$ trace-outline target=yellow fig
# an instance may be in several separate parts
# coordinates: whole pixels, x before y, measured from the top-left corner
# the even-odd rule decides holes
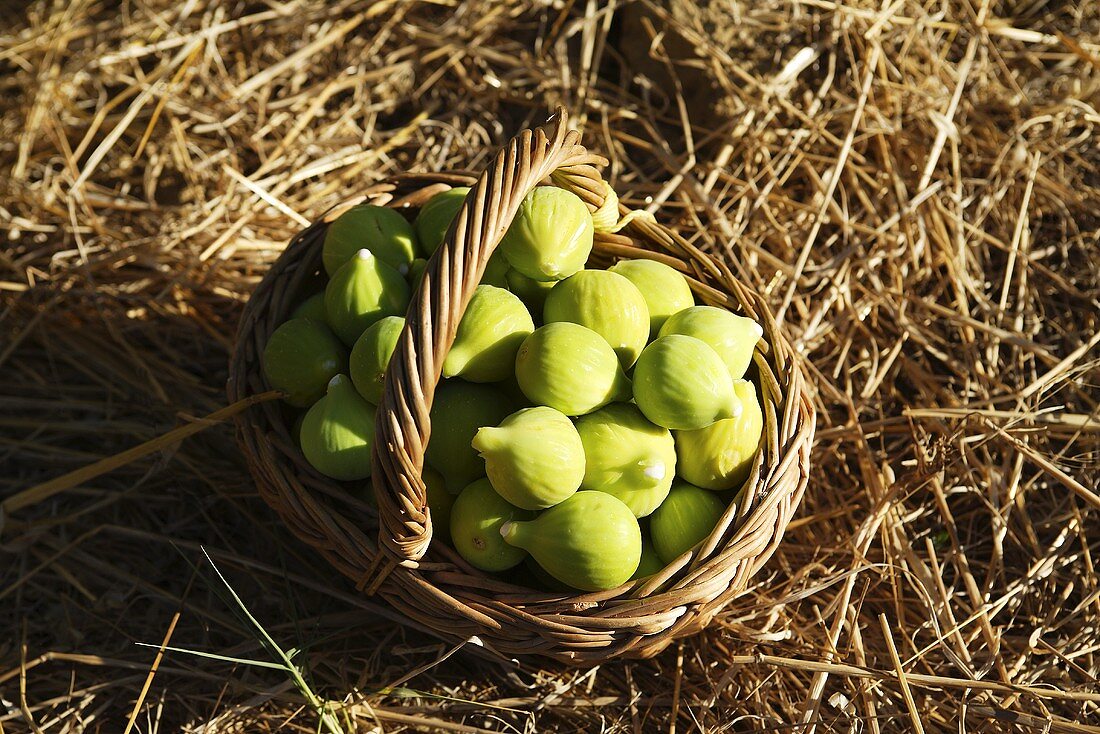
[[[732,379],[741,379],[751,363],[756,345],[763,333],[762,327],[754,320],[734,314],[726,310],[708,306],[695,306],[671,315],[659,331],[661,337],[673,334],[682,334],[702,340],[714,349],[726,364]]]
[[[345,344],[352,345],[369,326],[385,316],[403,316],[410,301],[410,287],[399,273],[373,255],[369,250],[360,249],[354,257],[339,268],[330,281],[325,292],[325,305],[328,323]]]
[[[290,319],[308,318],[322,323],[326,323],[326,314],[324,304],[324,292],[320,291],[310,296],[297,305],[290,315]]]
[[[650,319],[650,338],[656,338],[662,326],[670,316],[694,305],[694,299],[686,278],[682,274],[665,264],[654,260],[642,259],[620,261],[612,266],[609,270],[625,277],[637,287],[645,299]]]
[[[736,380],[733,387],[739,405],[736,417],[720,420],[701,429],[675,432],[675,441],[678,460],[677,473],[687,481],[704,489],[717,490],[733,489],[744,483],[760,447],[764,424],[761,406],[753,383],[746,380]]]
[[[516,374],[520,387],[532,402],[554,408],[567,415],[576,416],[591,412],[610,402],[629,399],[631,392],[630,380],[626,376],[613,350],[603,338],[588,328],[568,322],[558,322],[540,327],[524,340],[516,357]]]
[[[319,472],[334,479],[348,481],[365,479],[371,475],[371,449],[374,437],[375,407],[362,398],[345,375],[336,375],[329,383],[327,393],[312,406],[304,417],[300,431],[301,449],[307,461]]]
[[[443,241],[448,230],[470,190],[469,187],[459,186],[435,195],[424,204],[414,222],[414,227],[423,257],[430,257]]]
[[[715,351],[699,339],[677,334],[659,338],[644,349],[634,368],[633,392],[636,403],[646,417],[657,425],[676,430],[689,430],[704,427],[718,420],[733,417],[736,405],[732,380],[724,363]]]
[[[381,400],[384,382],[384,375],[405,324],[405,318],[397,316],[387,316],[374,323],[363,332],[352,348],[349,363],[350,376],[355,387],[364,398],[374,405],[378,405]]]
[[[529,278],[540,281],[554,281],[561,280],[582,269],[592,249],[594,232],[591,214],[582,200],[574,194],[554,186],[538,186],[525,197],[499,246],[513,268]]]
[[[469,483],[455,499],[451,508],[450,531],[453,546],[464,559],[473,566],[484,571],[497,572],[506,570],[520,564],[527,554],[523,549],[507,543],[502,539],[501,528],[508,522],[529,518],[532,514],[510,504],[498,495],[486,478]]]
[[[262,358],[263,371],[269,385],[286,393],[285,402],[297,407],[306,407],[313,404],[325,393],[329,380],[347,368],[347,352],[343,345],[323,322],[311,319],[299,318],[289,320],[278,327],[272,334],[265,347]]]
[[[444,361],[442,374],[446,377],[459,377],[472,382],[495,382],[504,380],[514,374],[516,354],[525,338],[535,329],[530,313],[517,296],[504,289],[489,285],[479,285],[470,300],[457,330],[456,337]]]
[[[456,493],[476,479],[485,476],[485,464],[471,444],[478,429],[485,426],[496,426],[514,410],[512,403],[504,394],[488,385],[473,384],[457,380],[449,380],[441,383],[436,389],[430,413],[431,433],[425,452],[427,462],[444,476],[449,491]]]
[[[710,535],[727,508],[714,493],[677,480],[666,499],[650,518],[650,534],[654,549],[662,562],[667,565]]]
[[[501,525],[500,532],[506,543],[527,550],[543,569],[556,579],[574,588],[589,591],[612,589],[628,581],[638,568],[641,552],[641,532],[636,518],[621,501],[604,492],[580,491],[557,505],[542,512],[532,521],[512,520]]]
[[[544,305],[549,293],[558,281],[539,281],[531,279],[514,269],[510,269],[506,275],[507,287],[521,299],[527,306],[531,313],[537,317],[543,313]]]
[[[509,416],[496,427],[480,427],[471,443],[485,461],[486,472],[494,489],[511,504],[524,509],[537,510],[556,505],[576,492],[585,473],[585,459],[584,448],[577,430],[567,416],[552,408],[540,406],[520,410]]]
[[[607,492],[624,502],[638,518],[647,516],[660,505],[667,495],[673,481],[677,459],[673,437],[669,431],[648,421],[636,406],[628,403],[613,403],[577,419],[576,428],[584,450],[584,473],[581,488]]]
[[[606,270],[583,270],[559,282],[547,295],[543,311],[544,323],[571,322],[587,327],[603,337],[614,349],[624,369],[628,369],[635,361],[649,339],[650,321],[646,302],[638,288],[627,278]]]
[[[397,211],[384,207],[365,204],[360,204],[343,213],[328,226],[323,243],[322,258],[325,270],[331,276],[360,250],[366,249],[403,275],[408,272],[409,266],[415,256],[415,236],[412,225]]]

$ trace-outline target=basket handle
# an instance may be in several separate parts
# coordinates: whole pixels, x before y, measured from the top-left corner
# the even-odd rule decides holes
[[[380,555],[375,560],[373,590],[396,564],[412,567],[426,554],[432,535],[431,517],[427,510],[426,491],[421,476],[430,429],[429,413],[445,358],[455,338],[459,322],[491,256],[528,192],[547,179],[581,197],[593,211],[603,204],[605,186],[595,165],[607,165],[606,159],[588,152],[579,142],[580,133],[568,129],[567,114],[561,106],[544,126],[518,134],[499,152],[471,189],[442,243],[431,258],[406,315],[406,322],[386,373],[382,398],[377,413],[375,439],[372,454],[372,479],[378,506]]]

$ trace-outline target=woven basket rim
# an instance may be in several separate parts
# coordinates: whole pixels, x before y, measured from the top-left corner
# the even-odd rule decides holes
[[[766,333],[755,355],[767,440],[741,493],[708,539],[654,576],[607,592],[566,594],[537,591],[499,580],[470,568],[454,551],[422,541],[432,530],[418,464],[424,456],[414,431],[427,422],[431,391],[440,377],[405,369],[414,359],[439,368],[454,332],[432,342],[408,327],[391,366],[378,419],[372,478],[379,510],[379,536],[374,538],[346,516],[349,506],[369,520],[367,503],[338,498],[344,487],[319,475],[301,459],[278,405],[264,404],[237,416],[239,441],[262,494],[297,536],[313,546],[363,590],[383,597],[421,626],[451,640],[476,637],[489,649],[506,656],[537,654],[580,665],[616,656],[649,656],[676,638],[699,630],[741,591],[776,548],[807,485],[815,412],[799,361],[759,295],[736,279],[728,266],[699,250],[674,230],[653,220],[635,219],[619,235],[598,234],[592,256],[598,266],[627,256],[650,257],[675,266],[689,279],[698,302],[732,308],[759,319]],[[602,181],[593,163],[602,160],[584,151],[560,111],[544,134],[528,131],[527,146],[520,135],[495,159],[496,163],[545,145],[543,165],[552,165],[553,177],[532,165],[521,185],[501,173],[458,171],[397,174],[332,208],[296,236],[256,290],[243,315],[231,366],[229,392],[233,401],[264,390],[257,359],[271,331],[291,309],[297,291],[317,267],[325,226],[349,206],[365,201],[411,212],[434,193],[454,185],[475,185],[466,208],[497,207],[496,213],[512,211],[528,188],[538,184],[558,185],[580,194],[593,210],[602,203]],[[430,264],[407,317],[428,322],[430,328],[458,322],[439,317],[445,307],[462,316],[465,300],[440,298],[440,291],[475,287],[495,243],[484,223],[501,226],[490,213],[463,211]],[[410,530],[408,537],[396,538],[393,527]],[[431,346],[430,356],[416,351]]]

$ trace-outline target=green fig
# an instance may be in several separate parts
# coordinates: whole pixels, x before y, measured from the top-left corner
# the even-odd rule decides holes
[[[482,478],[467,485],[454,500],[450,516],[450,530],[453,546],[468,563],[481,570],[495,572],[504,571],[521,563],[527,554],[523,549],[505,542],[501,530],[506,523],[531,517],[531,513],[515,507],[503,499],[493,488],[487,479]]]
[[[543,311],[544,323],[573,322],[586,327],[601,335],[614,349],[624,369],[628,369],[635,361],[649,339],[650,321],[646,302],[638,288],[625,277],[606,270],[583,270],[559,282],[548,294]]]
[[[500,288],[508,288],[507,275],[511,267],[503,253],[497,250],[490,256],[480,282],[483,284],[494,286]]]
[[[593,243],[593,229],[592,216],[583,201],[573,193],[554,186],[538,186],[525,197],[499,246],[513,268],[529,278],[540,281],[559,281],[582,269],[591,251]]]
[[[665,567],[665,565],[658,556],[650,540],[643,536],[640,561],[637,569],[630,579],[635,580],[646,578],[662,571]]]
[[[667,565],[710,535],[727,508],[714,493],[681,481],[676,481],[666,499],[650,518],[650,532],[654,549],[662,562]]]
[[[290,315],[290,319],[296,319],[305,318],[312,319],[321,323],[326,323],[326,314],[324,304],[324,292],[320,291],[310,296],[297,305]]]
[[[578,490],[585,473],[584,447],[576,429],[568,417],[552,408],[539,406],[520,410],[509,416],[497,427],[481,427],[471,443],[484,459],[488,477],[495,490],[510,503],[524,509],[535,510],[550,507],[566,499]]]
[[[726,364],[732,379],[742,378],[752,361],[755,348],[763,333],[762,327],[754,320],[734,314],[726,310],[708,306],[695,306],[671,315],[660,330],[661,337],[673,334],[681,334],[697,338],[711,346]]]
[[[301,303],[309,299],[312,295],[323,292],[328,280],[328,275],[322,267],[318,266],[311,272],[300,278],[294,292],[293,302],[297,303]]]
[[[398,316],[387,316],[374,323],[363,332],[355,343],[350,353],[349,368],[350,376],[355,387],[366,400],[376,406],[380,403],[383,391],[384,375],[405,324],[405,318]]]
[[[262,357],[263,372],[270,386],[286,393],[285,402],[297,407],[308,407],[324,395],[329,381],[347,367],[347,350],[323,322],[305,318],[289,320],[274,330],[265,347]]]
[[[539,315],[543,313],[544,305],[548,295],[558,281],[539,281],[531,279],[514,269],[510,269],[506,274],[507,287],[521,299],[527,306],[532,314]]]
[[[516,357],[516,376],[522,390],[532,402],[554,408],[567,415],[576,416],[591,412],[610,402],[630,399],[631,386],[613,350],[603,338],[588,328],[568,322],[558,322],[540,327],[524,340]]]
[[[682,335],[671,335],[659,338],[644,349],[635,365],[633,387],[635,401],[647,419],[660,426],[676,430],[689,430],[703,427],[721,419],[733,417],[736,402],[733,391],[733,383],[725,364],[713,349],[698,339]]]
[[[543,569],[556,579],[574,588],[587,591],[597,591],[615,588],[629,580],[638,567],[641,553],[641,532],[634,514],[618,499],[604,492],[580,491],[529,521],[515,520],[504,523],[499,532],[507,543],[527,550]]]
[[[637,287],[645,299],[650,319],[650,338],[656,338],[667,319],[674,314],[694,305],[694,299],[687,280],[682,274],[665,264],[654,260],[642,259],[620,261],[612,266],[609,270],[625,277]]]
[[[416,258],[410,265],[408,276],[408,280],[411,292],[415,292],[419,287],[421,281],[427,268],[427,260],[423,258]]]
[[[455,187],[435,195],[424,204],[414,222],[414,227],[420,247],[421,255],[429,258],[442,243],[453,220],[457,214],[470,190],[469,187]]]
[[[447,491],[445,480],[441,474],[429,466],[425,465],[422,472],[422,479],[425,485],[427,501],[433,525],[433,540],[438,539],[446,543],[450,543],[450,518],[455,496]]]
[[[534,326],[531,316],[520,299],[507,290],[489,285],[479,285],[470,300],[457,330],[456,337],[443,363],[443,376],[448,377],[459,377],[472,382],[495,382],[505,380],[514,373],[516,354],[525,338],[533,332]]]
[[[501,391],[507,398],[512,406],[516,409],[527,407],[534,407],[533,403],[523,392],[519,385],[518,381],[514,372],[505,380],[492,385]]]
[[[384,207],[365,204],[360,204],[343,213],[328,226],[323,242],[322,259],[326,272],[331,276],[362,249],[366,249],[403,275],[408,272],[409,266],[415,256],[415,236],[412,225],[397,211]]]
[[[319,472],[334,479],[348,481],[365,479],[371,475],[371,450],[374,438],[375,408],[358,394],[348,377],[337,374],[329,383],[327,393],[308,410],[301,426],[301,449],[308,462]]]
[[[705,489],[724,490],[738,487],[746,480],[760,446],[764,423],[761,407],[753,382],[738,379],[733,385],[739,408],[735,417],[722,420],[700,429],[675,432],[676,451],[678,458],[677,473],[687,481]]]
[[[515,409],[504,394],[490,386],[468,383],[457,379],[440,383],[436,390],[430,414],[431,432],[425,451],[426,461],[444,476],[449,491],[456,493],[471,482],[485,475],[485,464],[471,444],[478,429],[485,426],[496,426]]]
[[[673,481],[677,459],[673,437],[669,431],[648,421],[635,405],[627,403],[613,403],[577,419],[576,427],[584,450],[584,475],[581,488],[607,492],[624,502],[638,518],[653,512],[666,497]]]
[[[373,255],[369,250],[361,249],[353,258],[339,268],[330,281],[325,291],[325,305],[328,323],[345,344],[352,345],[369,326],[384,317],[404,315],[410,300],[409,286],[399,273]]]

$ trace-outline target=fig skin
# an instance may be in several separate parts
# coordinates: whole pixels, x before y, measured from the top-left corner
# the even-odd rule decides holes
[[[506,275],[507,287],[524,302],[533,316],[541,317],[548,296],[558,281],[540,281],[534,280],[511,268]]]
[[[508,288],[507,274],[512,269],[502,252],[498,248],[490,257],[487,263],[480,282],[482,284],[494,286],[500,288]]]
[[[471,445],[485,458],[486,472],[494,489],[510,503],[523,509],[538,510],[556,505],[571,496],[580,486],[585,470],[584,448],[577,430],[567,416],[549,407],[539,406],[520,410],[507,417],[498,427],[485,427],[478,430]]]
[[[654,260],[642,259],[620,261],[611,266],[609,270],[625,277],[635,285],[644,297],[650,318],[650,339],[656,339],[661,328],[670,316],[694,305],[694,298],[687,280],[682,274],[665,264]]]
[[[631,576],[631,580],[635,580],[647,578],[663,570],[666,564],[661,561],[653,547],[652,542],[647,538],[643,536],[640,561],[635,573]]]
[[[261,361],[265,377],[270,387],[286,392],[285,402],[296,407],[309,407],[324,395],[331,379],[346,369],[348,356],[344,346],[323,322],[310,319],[291,319],[275,329],[265,346]]]
[[[763,333],[762,327],[754,320],[712,306],[695,306],[671,315],[660,330],[659,337],[675,334],[681,334],[699,339],[711,346],[727,366],[732,379],[736,380],[743,377],[752,361],[755,348]]]
[[[733,417],[738,406],[734,396],[732,380],[725,365],[717,353],[701,340],[682,335],[669,335],[658,339],[647,346],[634,367],[633,392],[636,403],[648,420],[671,430],[691,430],[704,427],[718,420]]]
[[[451,224],[461,207],[469,191],[469,187],[455,187],[431,197],[421,208],[413,224],[419,246],[419,252],[422,257],[429,258],[442,243]]]
[[[497,572],[507,570],[521,563],[527,555],[527,551],[505,542],[501,533],[502,526],[511,521],[529,519],[532,514],[510,504],[497,494],[487,479],[483,478],[468,484],[455,499],[450,513],[450,532],[453,546],[464,559],[474,567],[484,571]]]
[[[416,251],[416,237],[411,224],[397,211],[384,207],[365,204],[360,204],[349,209],[328,225],[323,243],[322,258],[325,271],[331,276],[361,249],[366,249],[403,275],[407,273]]]
[[[438,472],[429,466],[425,465],[422,471],[422,479],[425,485],[427,501],[432,521],[433,533],[433,541],[437,539],[450,545],[450,514],[456,497],[447,491],[444,477]]]
[[[418,289],[427,267],[427,260],[423,258],[418,257],[411,262],[407,278],[410,288],[410,293],[415,293]]]
[[[624,502],[638,518],[649,515],[663,502],[673,483],[677,460],[673,436],[669,431],[648,421],[635,405],[626,403],[613,403],[577,419],[576,425],[584,450],[585,470],[581,488],[607,492]]]
[[[663,564],[667,565],[708,537],[727,508],[715,493],[700,488],[682,481],[676,481],[666,500],[650,517],[650,534],[655,552]]]
[[[485,475],[485,464],[471,444],[478,429],[485,426],[495,426],[514,411],[513,403],[506,395],[492,386],[465,382],[461,380],[448,380],[441,383],[436,389],[430,414],[431,432],[425,451],[426,462],[443,475],[449,491],[456,494],[467,485]]]
[[[718,421],[706,427],[690,431],[678,431],[674,433],[677,455],[677,473],[688,482],[705,489],[718,491],[737,488],[746,481],[761,444],[764,424],[762,409],[753,382],[738,379],[733,386],[739,405],[739,414],[735,417]]]
[[[291,313],[289,320],[301,318],[308,318],[322,323],[326,323],[326,316],[324,304],[324,292],[320,291],[313,294],[298,304]]]
[[[374,323],[363,332],[352,348],[349,361],[350,376],[357,390],[366,400],[376,406],[380,403],[383,391],[385,373],[405,324],[405,319],[398,316],[388,316]]]
[[[534,324],[530,314],[520,299],[507,290],[489,285],[479,285],[472,296],[457,330],[456,337],[444,361],[443,377],[460,377],[471,382],[498,382],[513,376],[516,355],[524,339],[534,331]]]
[[[403,316],[409,304],[410,292],[408,284],[398,272],[373,255],[369,250],[361,249],[333,275],[325,291],[325,305],[327,320],[333,331],[350,347],[366,329],[380,319],[389,316]]]
[[[526,195],[499,246],[512,268],[531,279],[539,281],[559,281],[583,269],[592,249],[594,229],[591,214],[582,200],[574,194],[554,186],[539,186]]]
[[[631,385],[614,352],[604,339],[590,329],[570,322],[558,322],[540,327],[524,340],[516,357],[516,376],[522,391],[533,403],[552,407],[569,416],[583,415],[614,401],[629,399],[631,392]]]
[[[582,270],[558,283],[547,295],[543,311],[544,323],[569,322],[580,324],[598,333],[612,346],[624,369],[629,369],[647,344],[650,331],[650,319],[647,304],[641,292],[630,280],[618,274],[605,270]]]
[[[534,520],[505,522],[499,531],[506,542],[527,550],[545,571],[558,580],[574,588],[586,591],[597,591],[615,588],[628,581],[637,569],[641,554],[641,533],[637,520],[627,506],[614,497],[605,493],[585,490],[542,512]]]
[[[360,396],[346,375],[336,375],[330,382],[326,395],[316,402],[304,416],[300,430],[300,445],[306,460],[319,472],[331,478],[343,481],[365,480],[371,473],[371,449],[374,439],[375,407]]]

